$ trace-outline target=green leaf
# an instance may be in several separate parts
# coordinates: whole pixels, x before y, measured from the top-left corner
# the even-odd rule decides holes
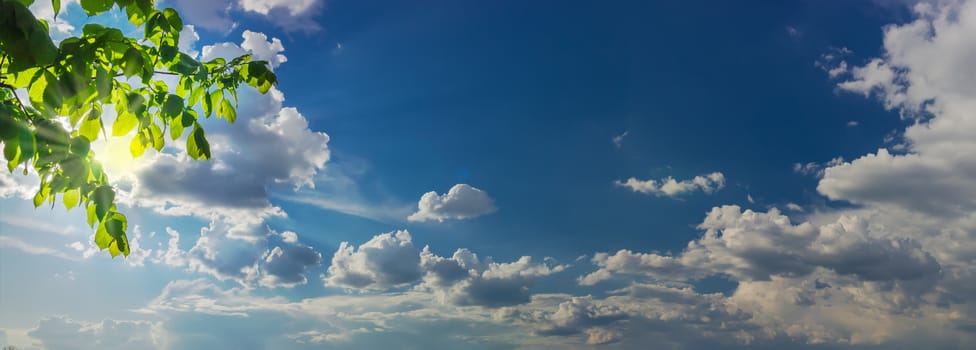
[[[17,137],[19,141],[20,145],[19,149],[21,154],[19,159],[25,161],[31,159],[36,153],[36,138],[32,132],[26,129],[21,131]]]
[[[129,249],[127,239],[125,233],[127,229],[127,219],[123,214],[116,212],[111,212],[108,218],[103,224],[107,235],[111,238],[110,242],[115,244],[110,244],[109,247],[110,254],[114,257],[121,253],[126,257],[129,253]]]
[[[161,11],[153,11],[148,17],[144,29],[144,36],[154,43],[159,44],[163,32],[170,32],[170,27],[168,22]]]
[[[134,26],[140,26],[145,22],[148,15],[153,9],[153,0],[136,0],[125,7],[128,19]]]
[[[54,12],[54,19],[56,19],[58,14],[59,14],[61,6],[60,0],[52,0],[52,5]]]
[[[47,84],[43,93],[43,100],[44,108],[48,110],[52,113],[56,113],[56,110],[62,106],[64,93],[62,86],[51,72],[45,71],[44,73],[47,83]]]
[[[108,10],[112,8],[113,2],[110,0],[81,0],[80,3],[82,7],[89,16],[92,16],[97,14]]]
[[[187,139],[187,152],[193,159],[210,159],[211,157],[209,144],[205,136],[203,129],[195,126],[191,134]]]
[[[163,133],[159,126],[155,124],[151,124],[150,128],[148,129],[149,135],[149,141],[151,142],[152,146],[157,152],[162,150],[165,142],[163,137]]]
[[[192,108],[193,106],[197,104],[206,88],[201,85],[193,86],[191,92],[190,90],[189,98],[187,102],[187,106]]]
[[[179,116],[182,112],[184,108],[184,100],[177,95],[171,94],[166,97],[166,100],[161,110],[161,115],[167,119],[172,118]]]
[[[101,112],[100,108],[93,108],[85,119],[82,120],[79,130],[79,135],[80,135],[86,138],[90,141],[94,141],[97,139],[99,131],[101,130],[101,123],[100,116]]]
[[[63,175],[68,177],[68,187],[75,188],[82,186],[87,182],[89,172],[87,164],[82,157],[72,156],[60,163]]]
[[[0,48],[10,59],[7,69],[7,73],[14,73],[22,71],[28,68],[47,66],[54,62],[58,52],[57,48],[51,40],[43,21],[37,20],[28,8],[20,1],[0,1]]]
[[[96,91],[99,97],[99,101],[106,102],[110,99],[114,79],[106,70],[99,66],[96,70],[95,81]]]
[[[128,78],[136,75],[140,75],[143,73],[144,65],[144,60],[142,54],[136,49],[132,47],[126,50],[123,56],[123,74]]]
[[[7,140],[4,144],[4,158],[9,162],[15,162],[13,161],[18,160],[21,153],[20,149],[19,140],[16,138]],[[8,169],[11,171],[13,169]],[[16,166],[16,163],[13,165]]]
[[[130,143],[130,152],[133,158],[140,157],[144,153],[146,146],[146,141],[145,132],[141,131],[134,136]]]
[[[228,65],[235,66],[236,66],[242,63],[248,62],[252,59],[252,54],[245,54],[231,60],[230,64]]]
[[[113,124],[112,129],[112,136],[122,136],[127,134],[134,128],[138,125],[139,121],[135,115],[131,113],[126,113],[119,115]]]
[[[273,72],[271,72],[268,62],[264,61],[253,61],[248,63],[245,67],[241,69],[241,75],[245,80],[247,84],[258,89],[263,94],[270,90],[271,86],[277,84],[277,79]]]
[[[95,15],[99,13],[107,11],[112,8],[113,4],[113,0],[81,0],[80,2],[82,7],[89,16]]]
[[[99,248],[101,250],[107,249],[113,241],[112,237],[108,233],[105,227],[105,222],[98,225],[94,239],[96,244]]]
[[[80,195],[79,190],[75,189],[71,189],[63,193],[62,200],[66,210],[70,210],[78,204],[80,200]]]
[[[55,114],[56,109],[62,105],[62,99],[61,86],[56,77],[48,70],[39,71],[30,87],[28,91],[29,99],[32,105],[46,115],[51,116]]]
[[[179,96],[184,98],[187,97],[193,87],[193,83],[192,78],[183,76],[180,79],[176,86],[176,94]]]
[[[171,27],[171,29],[178,33],[182,30],[183,26],[182,20],[176,10],[169,8],[165,8],[163,11],[163,15]]]
[[[104,218],[106,213],[108,213],[114,204],[115,192],[109,185],[101,185],[93,191],[92,197],[95,208],[95,213],[97,218]]]
[[[0,131],[0,140],[8,140],[15,137],[21,129],[26,128],[26,124],[22,121],[25,117],[18,108],[5,105],[0,105]]]
[[[42,182],[41,186],[38,191],[35,195],[33,199],[33,203],[35,208],[40,206],[46,200],[50,193],[50,188],[48,184]]]
[[[87,138],[83,137],[73,137],[70,142],[70,151],[71,153],[80,157],[87,157],[88,153],[90,149],[90,142]]]
[[[93,228],[96,221],[97,221],[96,211],[96,206],[93,204],[87,206],[86,210],[87,218],[87,222],[89,226]]]
[[[160,47],[160,57],[164,63],[172,62],[177,56],[179,52],[178,47],[174,46],[167,43],[163,43]]]
[[[226,118],[228,122],[233,123],[236,121],[236,112],[234,108],[228,99],[223,99],[221,103],[220,110],[221,108],[221,114]]]
[[[183,112],[179,117],[174,119],[169,125],[169,131],[171,139],[175,141],[183,134],[184,130],[183,122],[183,118],[187,118],[187,113]]]
[[[23,88],[28,87],[33,77],[37,72],[40,68],[36,67],[25,69],[19,72],[12,73],[13,76],[12,79],[8,80],[8,84],[9,84],[15,88]]]

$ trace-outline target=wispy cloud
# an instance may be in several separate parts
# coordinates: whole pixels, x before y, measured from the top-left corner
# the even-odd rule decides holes
[[[688,180],[677,180],[672,177],[668,177],[660,180],[640,180],[636,178],[630,178],[625,181],[615,181],[616,186],[628,188],[635,192],[654,195],[659,197],[664,196],[673,198],[698,190],[708,194],[715,192],[723,188],[725,184],[725,178],[723,174],[719,172],[714,172],[710,174],[698,176]]]

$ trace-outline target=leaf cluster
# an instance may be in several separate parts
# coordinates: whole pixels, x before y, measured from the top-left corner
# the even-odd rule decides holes
[[[127,220],[115,205],[116,193],[90,147],[99,137],[134,135],[128,149],[133,157],[142,156],[148,147],[160,152],[168,138],[175,142],[186,134],[186,153],[195,160],[211,159],[210,144],[198,119],[214,116],[232,123],[236,120],[237,90],[242,85],[250,85],[265,94],[278,81],[266,61],[252,61],[249,54],[228,61],[222,58],[201,62],[179,50],[177,45],[184,22],[173,8],[156,9],[153,0],[81,0],[80,5],[89,16],[116,9],[124,12],[129,21],[144,32],[142,38],[127,37],[120,29],[87,23],[79,36],[66,38],[56,45],[51,39],[47,23],[36,18],[27,8],[34,0],[0,0],[0,139],[8,170],[12,172],[22,166],[26,176],[31,168],[42,180],[33,201],[35,207],[48,203],[53,206],[58,194],[67,210],[79,205],[86,208],[88,225],[96,230],[95,241],[99,248],[108,250],[112,256],[128,255]],[[105,108],[115,108],[116,120],[107,131],[102,116]],[[60,12],[60,0],[52,0],[55,13]],[[18,90],[27,92],[28,105],[18,94]],[[164,81],[163,76],[177,82],[173,88]]]

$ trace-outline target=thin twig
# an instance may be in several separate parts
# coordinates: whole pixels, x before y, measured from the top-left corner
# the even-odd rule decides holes
[[[26,118],[33,124],[33,119],[22,102],[17,93],[14,87],[4,83],[0,83],[0,87],[9,89],[12,93],[19,106],[24,113]]]
[[[182,75],[177,73],[165,71],[155,71],[152,73],[156,74],[169,75]],[[119,77],[124,76],[124,73],[120,73],[115,76],[115,77]]]

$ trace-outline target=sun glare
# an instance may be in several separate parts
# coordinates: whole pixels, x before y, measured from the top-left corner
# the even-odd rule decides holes
[[[96,154],[95,159],[101,163],[105,172],[114,180],[126,177],[133,176],[140,166],[140,161],[132,156],[129,150],[129,144],[131,141],[131,137],[109,137],[107,141],[101,138],[91,146]]]

